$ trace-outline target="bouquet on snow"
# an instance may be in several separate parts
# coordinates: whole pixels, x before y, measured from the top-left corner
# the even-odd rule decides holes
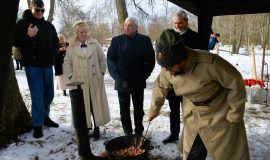
[[[251,103],[262,103],[265,99],[265,89],[264,91],[265,85],[263,80],[251,79],[244,79],[244,82],[247,87],[246,86],[247,93],[248,97],[247,95],[247,100]]]
[[[244,82],[246,86],[250,87],[255,86],[259,86],[260,88],[264,88],[265,86],[264,81],[263,80],[251,79],[244,79]]]

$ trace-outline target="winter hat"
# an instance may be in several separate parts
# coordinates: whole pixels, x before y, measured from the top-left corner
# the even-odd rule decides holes
[[[156,43],[156,49],[155,47],[156,53],[156,57],[157,63],[163,67],[171,67],[176,64],[177,64],[187,58],[187,53],[185,47],[184,42],[180,34],[174,30],[172,29],[165,29],[160,35]]]

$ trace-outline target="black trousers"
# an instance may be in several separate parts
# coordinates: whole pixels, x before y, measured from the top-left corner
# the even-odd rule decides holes
[[[143,124],[142,124],[144,113],[143,107],[144,93],[144,89],[139,89],[139,90],[128,92],[123,92],[118,91],[118,95],[120,107],[120,113],[122,125],[123,129],[125,134],[132,134],[133,132],[131,117],[130,112],[130,101],[132,97],[132,100],[134,108],[134,116],[135,130],[135,134],[142,134],[144,130]]]
[[[175,95],[175,94],[174,90],[170,90],[172,91],[169,91],[167,96],[166,99],[168,100],[170,109],[171,110],[170,115],[170,130],[172,135],[175,136],[179,136],[180,130],[180,104],[182,101],[183,98],[184,97]]]
[[[205,160],[207,156],[207,150],[199,134],[198,133],[193,144],[190,152],[188,156],[187,160]]]

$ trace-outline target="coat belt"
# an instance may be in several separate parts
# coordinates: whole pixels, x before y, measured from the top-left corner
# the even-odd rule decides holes
[[[220,87],[211,97],[204,101],[198,102],[194,102],[192,103],[196,106],[206,106],[210,104],[217,96],[218,98],[218,96],[222,90],[224,88]]]

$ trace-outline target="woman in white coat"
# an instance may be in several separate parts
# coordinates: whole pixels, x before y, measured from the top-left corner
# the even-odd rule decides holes
[[[94,124],[94,134],[92,134],[95,140],[99,140],[100,136],[99,126],[104,125],[111,121],[110,114],[104,82],[104,75],[106,72],[107,67],[106,64],[105,55],[98,41],[90,37],[89,30],[89,26],[86,22],[82,21],[77,21],[74,25],[75,35],[74,40],[70,42],[70,46],[68,47],[64,61],[64,71],[71,81],[72,82],[83,82],[82,86],[84,99],[85,109],[86,114],[87,126],[90,130]]]

